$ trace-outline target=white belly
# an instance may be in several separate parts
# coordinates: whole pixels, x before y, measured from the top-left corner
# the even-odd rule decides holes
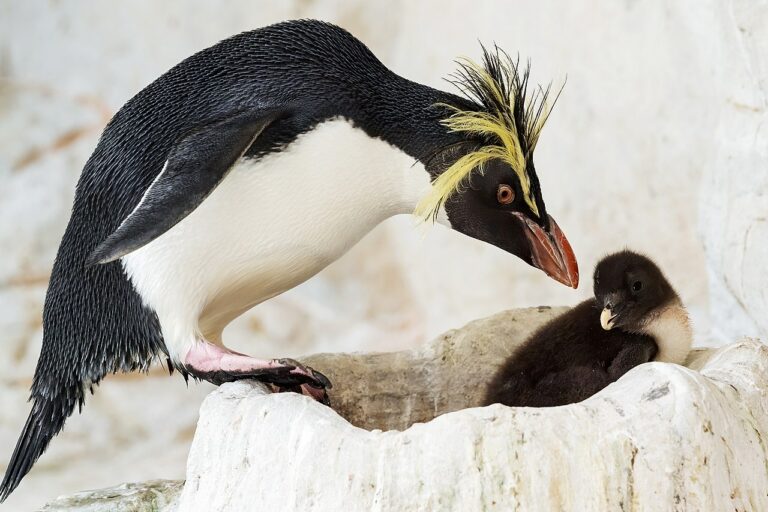
[[[393,214],[410,212],[429,184],[427,172],[401,151],[378,139],[372,139],[342,119],[324,123],[298,139],[282,151],[255,161],[241,160],[212,194],[194,211],[176,226],[146,246],[122,258],[124,268],[146,304],[158,314],[167,346],[173,359],[180,360],[194,341],[200,339],[219,343],[223,328],[232,320],[253,306],[301,283],[339,257],[376,225]]]

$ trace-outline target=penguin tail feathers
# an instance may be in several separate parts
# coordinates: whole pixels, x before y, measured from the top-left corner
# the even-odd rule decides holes
[[[43,316],[43,341],[31,389],[31,409],[0,485],[0,503],[10,495],[44,452],[76,408],[82,408],[86,396],[107,374],[135,371],[147,371],[158,355],[166,351],[157,317],[153,311],[145,307],[119,265],[104,265],[88,269],[82,265],[85,250],[75,252],[71,246],[74,238],[65,234],[49,284]]]
[[[0,503],[6,500],[19,484],[48,446],[53,437],[61,431],[67,418],[71,415],[77,402],[82,403],[82,389],[73,389],[63,397],[70,397],[48,399],[41,397],[35,397],[33,406],[18,440],[0,487]]]

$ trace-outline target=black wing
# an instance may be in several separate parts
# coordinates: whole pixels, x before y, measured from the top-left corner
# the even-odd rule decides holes
[[[271,109],[244,113],[203,127],[187,135],[178,141],[170,152],[163,169],[144,195],[139,204],[115,231],[92,252],[87,261],[88,265],[111,262],[144,246],[170,229],[187,216],[206,199],[225,177],[233,165],[248,149],[267,126],[280,116],[281,112]]]

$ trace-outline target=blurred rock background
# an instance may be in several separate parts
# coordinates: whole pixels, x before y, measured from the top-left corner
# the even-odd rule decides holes
[[[125,2],[0,0],[0,411],[0,471],[8,459],[28,410],[25,402],[41,340],[41,309],[50,268],[69,215],[75,182],[105,123],[126,100],[182,58],[233,34],[290,18],[320,18],[342,25],[363,40],[391,69],[413,80],[444,88],[457,56],[479,57],[478,39],[532,59],[534,80],[567,84],[537,148],[536,161],[548,206],[579,255],[583,286],[575,293],[496,249],[436,227],[424,233],[408,217],[388,220],[345,256],[309,282],[250,311],[225,333],[228,346],[261,356],[297,356],[317,351],[392,350],[413,347],[443,331],[506,308],[544,304],[572,304],[589,295],[591,269],[601,255],[626,246],[649,253],[660,263],[692,311],[699,345],[716,345],[740,335],[768,333],[768,121],[768,2],[760,0],[597,1],[557,2],[431,0],[423,2],[339,0]],[[2,510],[29,510],[60,494],[132,480],[181,477],[200,401],[211,387],[169,377],[159,368],[149,375],[120,375],[107,378],[80,416],[75,417]]]

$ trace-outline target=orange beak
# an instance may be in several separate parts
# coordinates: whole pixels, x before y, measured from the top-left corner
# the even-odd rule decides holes
[[[532,265],[544,271],[548,276],[569,287],[577,288],[579,280],[578,264],[572,249],[567,239],[553,218],[549,216],[550,228],[547,232],[537,224],[519,212],[512,213],[519,219],[524,229],[525,234],[530,246],[532,258]]]

